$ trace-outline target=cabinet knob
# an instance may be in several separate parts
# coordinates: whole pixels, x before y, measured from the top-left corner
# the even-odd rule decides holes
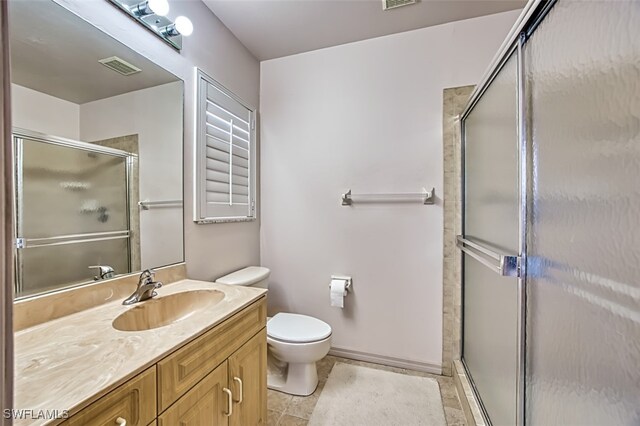
[[[122,426],[126,426],[127,424],[127,423],[126,419],[122,418],[123,417],[118,417],[115,422],[116,422],[117,425]]]
[[[226,414],[225,412],[225,416],[229,417],[232,415],[233,411],[233,406],[232,404],[233,400],[232,391],[227,388],[223,388],[223,393],[224,391],[227,395],[228,399],[228,410]]]

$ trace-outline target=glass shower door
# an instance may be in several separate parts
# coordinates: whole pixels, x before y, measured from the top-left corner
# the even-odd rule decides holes
[[[474,106],[463,119],[464,151],[464,192],[463,237],[458,237],[458,246],[463,250],[463,361],[481,402],[486,415],[494,425],[512,425],[518,423],[519,345],[518,265],[520,248],[520,209],[517,77],[517,51],[514,51]]]
[[[640,194],[640,3],[636,1],[600,2],[558,1],[525,45],[527,69],[527,91],[530,97],[531,141],[533,156],[532,220],[529,244],[529,272],[527,314],[527,423],[534,425],[556,424],[577,425],[639,425],[640,421],[640,232],[639,226]]]

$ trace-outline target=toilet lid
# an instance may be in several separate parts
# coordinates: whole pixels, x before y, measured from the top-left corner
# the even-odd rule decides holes
[[[308,316],[289,313],[277,313],[267,324],[267,333],[270,337],[287,342],[298,343],[312,342],[325,339],[331,335],[331,327],[326,323],[318,319]]]

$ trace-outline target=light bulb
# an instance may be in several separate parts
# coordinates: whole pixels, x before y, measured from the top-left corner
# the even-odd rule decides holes
[[[187,17],[183,16],[178,16],[175,20],[175,27],[178,32],[182,35],[187,36],[191,35],[193,31],[193,25],[192,23]]]
[[[166,16],[169,11],[169,4],[167,0],[148,0],[148,6],[153,12],[155,14],[159,16]]]

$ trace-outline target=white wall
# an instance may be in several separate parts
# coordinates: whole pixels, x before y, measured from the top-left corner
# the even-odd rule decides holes
[[[350,188],[355,192],[412,192],[434,186],[440,196],[443,184],[442,121],[442,94],[443,88],[477,83],[520,12],[515,11],[418,30],[262,62],[261,67],[262,214],[261,263],[271,269],[270,311],[284,310],[317,316],[333,326],[333,348],[410,361],[424,368],[438,370],[441,364],[442,342],[442,200],[430,207],[419,204],[357,204],[347,208],[340,205],[340,194]],[[348,274],[354,278],[354,293],[348,296],[345,310],[330,307],[328,286],[331,274]]]
[[[190,278],[211,279],[241,267],[259,263],[259,222],[199,225],[193,223],[193,196],[194,92],[194,66],[199,67],[249,104],[257,107],[259,95],[259,63],[248,51],[201,1],[170,1],[171,9],[169,17],[174,19],[179,15],[187,15],[194,23],[194,33],[189,37],[185,37],[183,50],[179,53],[106,1],[66,0],[55,0],[57,2],[168,70],[185,81],[184,130],[184,143],[185,245],[188,274]]]
[[[182,177],[183,97],[182,82],[174,82],[91,102],[80,105],[80,139],[89,142],[133,134],[138,134],[139,172],[139,191],[140,199],[153,201],[182,199]],[[183,227],[182,208],[155,208],[140,211],[140,241],[142,269],[179,262],[183,260]]]
[[[51,135],[79,140],[79,105],[65,100],[12,83],[11,87],[12,119],[12,126]]]

